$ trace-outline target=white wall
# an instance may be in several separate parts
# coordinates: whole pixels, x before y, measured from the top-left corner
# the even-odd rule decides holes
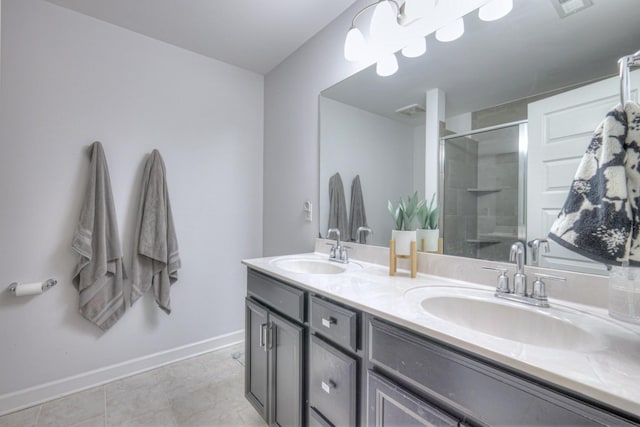
[[[374,233],[367,241],[372,244],[386,246],[391,238],[393,221],[387,210],[387,203],[389,199],[395,205],[400,197],[406,198],[415,191],[413,182],[414,154],[414,127],[322,96],[320,102],[321,119],[320,124],[321,145],[320,152],[320,227],[321,234],[325,235],[328,227],[329,202],[328,185],[330,177],[338,171],[343,181],[348,214],[350,208],[351,184],[356,174],[360,176],[368,223]]]
[[[29,282],[55,277],[60,284],[40,296],[19,298],[0,292],[0,412],[99,381],[242,338],[240,332],[244,323],[245,270],[239,260],[262,255],[263,106],[264,77],[160,42],[39,0],[4,0],[2,14],[2,81],[0,96],[0,287],[15,281]],[[171,295],[173,312],[169,317],[158,309],[149,294],[104,334],[77,313],[78,296],[70,280],[76,259],[70,245],[86,182],[89,160],[86,148],[93,140],[102,140],[109,164],[126,264],[130,265],[131,241],[144,156],[156,147],[164,157],[183,266]]]
[[[265,77],[264,190],[264,255],[288,254],[312,251],[314,242],[319,230],[319,215],[315,214],[313,222],[305,222],[302,207],[305,199],[314,200],[314,207],[318,206],[319,183],[318,150],[319,114],[318,109],[320,92],[361,69],[365,65],[348,63],[343,56],[344,37],[349,28],[354,14],[368,3],[363,0],[358,2],[320,32],[268,74]]]

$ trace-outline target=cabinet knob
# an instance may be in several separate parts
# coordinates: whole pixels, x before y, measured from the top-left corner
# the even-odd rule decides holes
[[[327,328],[331,328],[331,325],[337,323],[336,319],[332,317],[328,317],[330,318],[322,318],[322,325]]]
[[[328,382],[323,381],[321,382],[321,386],[324,392],[328,394],[330,394],[332,388],[333,390],[336,386],[336,383],[330,380],[326,381]]]

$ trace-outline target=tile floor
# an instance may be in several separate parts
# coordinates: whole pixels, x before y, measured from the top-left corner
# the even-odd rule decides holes
[[[0,417],[0,427],[38,427],[45,426],[68,427],[112,427],[116,426],[183,427],[235,426],[246,427],[264,427],[265,423],[244,397],[244,367],[231,355],[244,349],[240,344],[120,380]]]

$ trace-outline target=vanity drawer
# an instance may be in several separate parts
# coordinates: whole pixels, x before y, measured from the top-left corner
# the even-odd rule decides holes
[[[373,318],[368,325],[370,344],[369,362],[374,366],[386,371],[387,375],[411,384],[447,407],[455,407],[462,411],[464,416],[483,424],[494,425],[565,425],[598,426],[608,425],[623,426],[633,425],[612,414],[600,410],[589,404],[583,403],[562,392],[551,389],[523,375],[516,376],[482,361],[473,359],[426,338]]]
[[[325,337],[339,345],[356,352],[357,348],[357,312],[349,310],[327,301],[314,296],[312,296],[310,306],[310,326],[313,331]]]
[[[356,400],[357,384],[356,380],[357,366],[357,361],[316,336],[311,336],[310,345],[309,390],[309,403],[311,410],[316,410],[333,425],[340,426],[355,426],[356,418]]]
[[[301,323],[305,322],[305,292],[267,276],[253,270],[249,269],[247,275],[247,293],[254,298],[262,302],[289,317]]]

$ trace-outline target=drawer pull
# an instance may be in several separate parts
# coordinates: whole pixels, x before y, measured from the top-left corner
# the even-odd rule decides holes
[[[322,325],[327,328],[331,328],[331,325],[337,323],[336,319],[332,317],[328,317],[330,318],[322,318]]]
[[[333,381],[329,380],[326,382],[322,381],[321,384],[321,386],[324,392],[330,395],[331,389],[336,387],[336,385]]]

